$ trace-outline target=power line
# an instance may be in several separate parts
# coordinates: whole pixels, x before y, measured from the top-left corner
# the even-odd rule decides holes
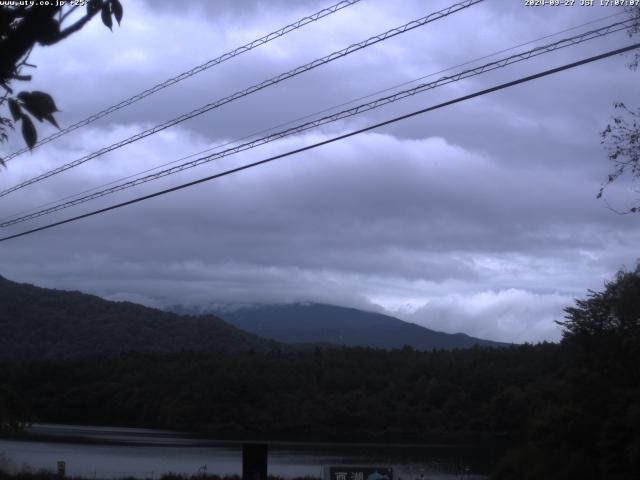
[[[187,155],[126,176],[87,189],[52,201],[46,202],[1,218],[1,222],[30,213],[48,206],[57,204],[66,200],[104,188],[122,181],[128,180],[153,171],[235,143],[296,123],[336,109],[395,89],[404,86],[480,61],[525,46],[605,20],[626,14],[626,12],[619,12],[592,20],[549,34],[484,55],[471,60],[418,77],[414,79],[390,86],[367,94],[282,123],[218,144],[210,146],[202,150]]]
[[[429,107],[406,114],[341,135],[261,160],[193,181],[124,202],[90,212],[12,235],[0,238],[0,242],[20,237],[93,216],[180,190],[261,165],[302,152],[335,142],[409,118],[497,91],[508,88],[540,78],[629,51],[640,47],[640,42],[598,55],[511,81]]]
[[[329,7],[323,9],[311,15],[302,18],[295,22],[215,58],[181,73],[118,103],[96,113],[78,122],[68,126],[37,142],[33,148],[40,146],[63,136],[77,129],[87,125],[116,111],[126,107],[148,96],[217,65],[272,41],[302,27],[357,3],[362,0],[343,0]],[[6,162],[30,150],[27,146],[16,151],[4,158]]]
[[[88,202],[95,199],[181,172],[185,170],[275,141],[279,139],[356,115],[444,85],[482,74],[564,48],[626,29],[633,24],[633,20],[626,20],[564,39],[517,54],[507,57],[449,76],[442,77],[434,82],[427,83],[348,109],[248,142],[179,165],[102,190],[22,216],[1,222],[0,227],[6,227]]]
[[[161,124],[151,128],[71,162],[32,178],[0,192],[0,197],[5,196],[15,191],[87,162],[92,159],[178,124],[238,99],[335,60],[375,44],[445,17],[484,1],[485,0],[465,0],[416,20],[410,22],[370,38],[362,42],[353,44],[343,49],[284,73],[226,97],[213,102]]]
[[[122,181],[127,180],[205,153],[269,132],[336,109],[395,89],[404,86],[480,61],[504,53],[571,31],[618,16],[626,15],[626,12],[618,12],[589,21],[506,48],[491,53],[465,62],[388,87],[323,109],[247,135],[215,145],[168,162],[111,181],[40,205],[0,218],[1,222],[30,213],[47,206],[57,204],[66,200],[104,188]]]
[[[0,223],[0,227],[5,227],[78,205],[94,199],[143,184],[202,164],[257,147],[276,140],[367,111],[440,86],[484,73],[543,54],[626,29],[630,26],[631,20],[617,23],[565,39],[518,54],[508,57],[450,76],[441,78],[434,82],[422,85],[346,110],[249,142],[183,164],[100,191],[26,215]]]

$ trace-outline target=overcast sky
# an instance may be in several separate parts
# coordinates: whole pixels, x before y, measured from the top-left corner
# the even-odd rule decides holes
[[[619,56],[425,114],[399,123],[172,194],[0,244],[0,274],[12,280],[56,288],[80,290],[112,299],[128,299],[150,305],[318,301],[386,312],[433,329],[513,342],[558,340],[563,308],[592,289],[599,290],[620,268],[635,266],[640,243],[639,216],[615,215],[595,194],[612,168],[598,135],[610,120],[615,100],[637,106],[639,73],[624,68],[630,57]],[[156,166],[438,71],[622,11],[605,7],[526,7],[521,0],[488,0],[480,4],[315,69],[0,199],[0,216],[5,217]],[[38,65],[29,88],[51,92],[59,107],[58,121],[63,127],[151,86],[329,5],[332,1],[159,1],[125,0],[123,24],[111,32],[97,19],[62,44],[33,51],[30,61]],[[2,189],[251,85],[449,5],[451,1],[366,0],[200,74],[10,162],[0,175]],[[5,236],[296,148],[513,79],[631,43],[623,32],[417,95],[410,99],[53,215],[2,230]],[[620,20],[619,15],[477,62],[473,66]],[[634,199],[633,183],[621,182],[607,191],[607,202],[622,209]],[[19,134],[1,148],[5,154],[21,146]],[[54,132],[53,127],[39,126],[40,136]]]

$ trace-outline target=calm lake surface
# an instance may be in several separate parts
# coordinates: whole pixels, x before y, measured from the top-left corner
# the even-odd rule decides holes
[[[141,429],[60,425],[35,425],[29,429],[30,433],[50,436],[47,440],[30,440],[0,439],[0,467],[11,471],[48,469],[55,470],[57,461],[66,461],[66,475],[103,479],[129,476],[139,478],[156,478],[167,472],[194,474],[206,467],[207,472],[213,474],[242,474],[242,442],[204,440],[175,432]],[[375,445],[269,442],[269,473],[285,477],[310,476],[319,478],[328,475],[328,466],[348,465],[393,467],[395,480],[484,479],[487,466],[482,453],[470,448],[400,445]]]

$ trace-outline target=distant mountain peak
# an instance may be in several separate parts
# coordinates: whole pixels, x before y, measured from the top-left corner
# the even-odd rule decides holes
[[[407,345],[420,350],[466,348],[476,345],[483,346],[506,346],[506,344],[471,337],[463,333],[451,334],[432,330],[382,313],[310,301],[301,301],[287,304],[254,304],[216,309],[214,305],[206,307],[198,307],[201,311],[207,309],[235,326],[262,337],[288,343],[315,343],[392,349]],[[183,312],[184,308],[175,311]]]

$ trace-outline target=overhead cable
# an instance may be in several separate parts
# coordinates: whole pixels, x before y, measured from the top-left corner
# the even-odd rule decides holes
[[[622,11],[586,22],[531,40],[472,59],[456,65],[452,66],[391,86],[367,94],[290,120],[240,137],[210,146],[204,149],[132,174],[112,180],[108,182],[29,208],[1,218],[0,222],[30,213],[48,206],[57,204],[82,195],[99,190],[122,181],[128,180],[176,163],[249,139],[265,133],[272,132],[278,129],[337,109],[374,96],[379,94],[388,92],[446,72],[484,60],[531,44],[611,18],[628,14]]]
[[[110,145],[78,159],[32,178],[0,192],[0,197],[5,196],[15,191],[38,182],[87,162],[95,158],[178,124],[238,99],[246,96],[300,74],[355,52],[427,24],[446,17],[485,0],[465,0],[416,20],[410,22],[370,38],[362,42],[353,44],[343,49],[279,75],[243,90],[213,102],[161,124],[155,126],[121,141]]]
[[[618,16],[627,15],[624,10],[579,24],[524,42],[433,72],[396,84],[366,94],[278,124],[236,138],[211,145],[206,148],[167,162],[162,163],[135,173],[120,177],[69,195],[45,202],[0,218],[0,223],[41,209],[48,206],[57,204],[107,187],[183,161],[246,140],[296,123],[354,103],[358,101],[374,97],[376,95],[394,90],[403,86],[409,85],[464,66],[473,64],[479,61],[494,57],[500,54],[550,38]]]
[[[516,54],[452,75],[442,77],[435,81],[418,85],[410,89],[405,90],[311,121],[208,155],[141,177],[80,197],[9,220],[0,222],[0,227],[6,227],[88,202],[89,201],[193,168],[197,166],[251,149],[301,132],[360,114],[426,91],[448,84],[479,75],[567,47],[572,46],[629,28],[633,22],[629,20],[612,24],[598,29],[586,32],[520,53]]]
[[[193,76],[224,62],[283,36],[302,27],[357,3],[362,0],[344,0],[324,9],[302,18],[295,22],[235,49],[179,74],[96,113],[82,120],[68,126],[40,140],[35,144],[34,148],[55,140],[77,129],[90,124],[99,119],[139,101],[146,97]],[[27,146],[12,153],[4,158],[6,162],[30,150]]]
[[[262,165],[270,162],[332,143],[406,119],[497,91],[501,90],[580,66],[633,50],[640,47],[640,42],[598,55],[511,81],[429,107],[406,114],[322,141],[251,163],[157,192],[139,197],[117,204],[80,215],[8,236],[0,238],[0,242],[6,241],[100,214],[104,213],[190,187],[235,173]]]

